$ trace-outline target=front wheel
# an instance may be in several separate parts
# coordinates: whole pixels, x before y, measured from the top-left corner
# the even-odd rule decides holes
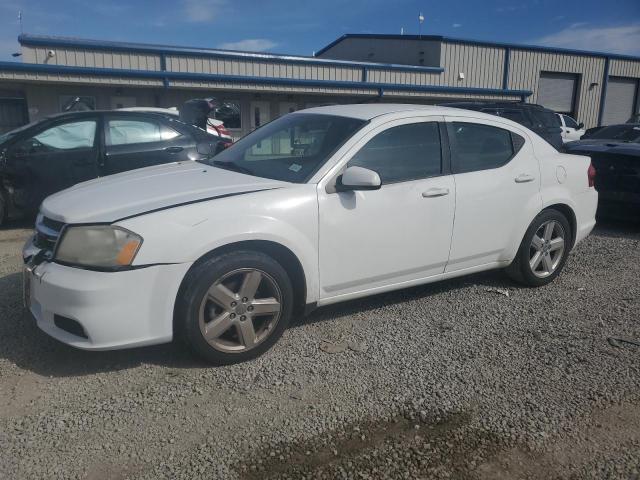
[[[293,294],[291,282],[284,268],[272,258],[259,252],[241,251],[212,257],[199,265],[188,274],[178,299],[176,311],[176,325],[181,331],[186,341],[196,353],[211,363],[220,365],[242,362],[259,356],[271,347],[280,337],[288,324],[292,314]]]
[[[517,282],[530,286],[542,286],[551,282],[559,275],[565,264],[572,244],[572,235],[569,223],[565,216],[557,210],[544,210],[533,221],[525,234],[516,256],[511,265],[506,269],[508,275]]]

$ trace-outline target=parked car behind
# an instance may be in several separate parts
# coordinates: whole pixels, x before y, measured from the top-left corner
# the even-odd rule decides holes
[[[234,139],[231,133],[224,125],[223,121],[209,117],[206,121],[206,130],[210,135],[221,138],[219,139],[228,143],[233,143]],[[162,114],[170,116],[172,118],[178,119],[180,115],[179,110],[175,107],[168,108],[148,107],[129,107],[118,109],[119,111],[149,112]]]
[[[576,141],[580,139],[585,133],[584,123],[579,123],[574,119],[567,115],[558,113],[557,116],[560,121],[562,130],[561,134],[563,142],[566,143],[572,141]]]
[[[595,186],[599,193],[599,201],[598,216],[640,221],[640,123],[638,124],[623,124],[604,127],[595,132],[587,139],[566,144],[566,152],[590,156],[597,173]]]
[[[539,105],[520,102],[456,102],[443,104],[445,106],[460,108],[482,112],[510,119],[528,128],[536,133],[557,149],[561,150],[564,142],[561,133],[561,122],[556,113]]]
[[[587,236],[594,226],[597,195],[589,174],[590,158],[563,154],[526,128],[507,119],[459,109],[413,105],[371,104],[314,108],[285,115],[256,130],[207,162],[156,166],[76,186],[45,199],[36,226],[36,234],[22,251],[27,268],[25,297],[40,329],[61,341],[83,349],[110,349],[162,343],[181,336],[201,356],[216,364],[243,361],[263,353],[278,340],[294,313],[299,315],[323,305],[490,269],[504,268],[516,280],[530,286],[546,285],[559,275],[573,246]]]
[[[43,199],[49,195],[84,181],[125,171],[157,164],[207,158],[218,148],[219,139],[195,127],[161,114],[147,112],[99,111],[77,111],[52,116],[0,136],[0,176],[2,183],[0,190],[0,222],[4,222],[8,217],[26,213],[36,212]]]

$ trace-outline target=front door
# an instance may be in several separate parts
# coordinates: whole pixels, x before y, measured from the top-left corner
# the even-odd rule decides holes
[[[188,160],[189,148],[193,147],[194,141],[191,137],[184,135],[158,120],[128,115],[108,114],[105,118],[105,157],[102,174],[107,175],[153,165]]]
[[[21,177],[21,183],[24,187],[20,195],[15,195],[18,206],[27,210],[37,209],[42,200],[52,194],[78,183],[97,177],[99,173],[98,166],[99,146],[97,117],[84,117],[79,119],[62,121],[47,125],[39,132],[27,139],[20,141],[10,149],[8,162],[10,162],[17,176]]]
[[[542,207],[540,191],[540,168],[526,133],[506,124],[484,120],[480,123],[472,118],[451,117],[446,119],[452,153],[452,166],[456,187],[456,211],[450,257],[446,272],[477,267],[511,259],[529,224]]]
[[[319,190],[319,251],[321,300],[379,290],[443,273],[448,258],[454,217],[455,185],[448,169],[447,156],[441,145],[441,125],[436,117],[429,117],[429,121],[411,119],[392,122],[373,130],[362,139],[346,166],[359,166],[376,171],[383,182],[380,190],[330,193],[320,185]]]

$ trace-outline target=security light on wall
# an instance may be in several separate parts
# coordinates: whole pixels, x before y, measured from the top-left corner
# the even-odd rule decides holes
[[[48,50],[47,53],[47,57],[51,58],[55,57],[56,54],[55,51],[51,50]]]
[[[459,72],[458,77],[459,80],[464,80],[465,78],[465,73],[463,72]]]

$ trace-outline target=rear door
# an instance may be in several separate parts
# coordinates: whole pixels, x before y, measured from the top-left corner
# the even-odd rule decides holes
[[[456,207],[450,258],[445,272],[462,270],[511,259],[530,221],[541,208],[542,204],[540,192],[540,168],[526,133],[500,122],[459,117],[446,117],[447,127],[451,149],[452,168],[456,187],[455,203]]]
[[[104,129],[105,147],[105,155],[102,171],[103,175],[110,175],[116,173],[159,164],[187,160],[195,147],[195,141],[189,134],[180,131],[158,116],[125,115],[113,113],[105,115]]]
[[[61,120],[47,124],[24,139],[17,142],[11,147],[9,153],[9,162],[13,165],[12,169],[19,178],[15,186],[22,194],[15,197],[20,208],[35,209],[43,199],[54,193],[86,180],[97,178],[99,171],[98,163],[99,155],[99,116],[84,116],[80,118]]]

